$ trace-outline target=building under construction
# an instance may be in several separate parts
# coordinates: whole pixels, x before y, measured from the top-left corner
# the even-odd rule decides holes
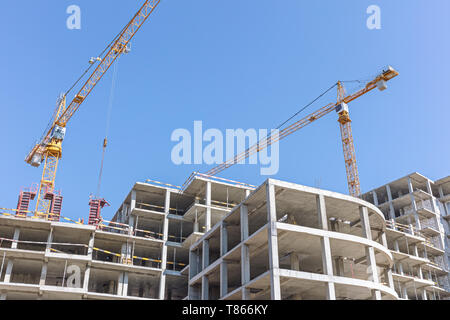
[[[183,189],[153,181],[137,182],[109,222],[94,216],[87,225],[61,216],[50,219],[28,215],[22,211],[4,212],[0,218],[0,298],[5,299],[199,299],[205,300],[226,299],[234,300],[271,299],[375,299],[379,300],[414,299],[447,299],[450,295],[448,268],[449,261],[450,177],[434,182],[419,174],[414,173],[363,195],[359,198],[268,178],[260,187],[200,174],[193,175]]]
[[[267,136],[241,153],[209,170],[206,174],[194,173],[181,188],[153,181],[137,182],[109,222],[101,217],[101,210],[110,203],[101,198],[90,198],[88,222],[76,221],[64,216],[62,209],[63,196],[56,190],[55,181],[58,164],[62,156],[62,146],[70,121],[115,61],[131,51],[130,42],[159,5],[160,0],[145,0],[131,20],[97,57],[90,58],[88,70],[60,97],[48,126],[26,156],[25,161],[33,167],[44,167],[39,185],[21,191],[16,210],[0,209],[0,299],[73,299],[238,300],[285,299],[299,300],[322,299],[334,300],[355,299],[396,300],[400,299],[435,300],[446,299],[450,296],[449,265],[450,177],[434,182],[419,174],[415,173],[362,195],[357,166],[348,104],[376,89],[384,92],[388,82],[400,74],[389,65],[368,81],[355,80],[358,84],[357,92],[347,93],[340,80],[315,100],[336,88],[337,98],[301,119],[288,125],[307,105],[280,126],[278,134]],[[271,179],[258,186],[218,178],[217,174],[331,113],[337,113],[349,190],[347,195]],[[100,190],[103,165],[102,159],[98,186]],[[106,136],[103,145],[103,158],[108,142]],[[33,199],[36,203],[34,212],[29,209]]]

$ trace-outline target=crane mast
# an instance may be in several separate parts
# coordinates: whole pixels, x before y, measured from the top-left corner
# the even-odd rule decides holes
[[[351,122],[352,122],[350,118],[347,104],[344,101],[346,95],[345,90],[340,80],[337,84],[338,92],[338,100],[340,112],[338,112],[339,116],[338,122],[340,123],[340,128],[343,151],[346,170],[348,187],[350,195],[356,197],[360,195],[361,193],[358,170],[356,161],[356,157],[354,144],[352,132]]]
[[[127,52],[130,42],[150,15],[151,15],[160,2],[160,0],[147,0],[115,39],[112,45],[107,47],[106,53],[103,57],[98,59],[99,63],[95,69],[67,107],[65,94],[58,103],[56,112],[49,130],[43,134],[43,138],[34,146],[25,159],[28,164],[38,168],[44,162],[43,172],[40,182],[35,215],[51,216],[51,196],[54,191],[56,175],[59,161],[62,156],[62,144],[66,132],[66,128],[69,121],[118,57],[122,54]]]

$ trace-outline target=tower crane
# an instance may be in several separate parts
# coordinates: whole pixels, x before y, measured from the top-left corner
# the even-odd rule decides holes
[[[233,165],[242,161],[254,154],[259,152],[274,143],[303,128],[335,110],[339,116],[338,120],[340,127],[343,150],[349,191],[350,195],[357,197],[361,194],[361,191],[352,132],[351,121],[349,113],[348,104],[376,88],[383,92],[387,87],[387,82],[400,74],[393,68],[389,65],[379,74],[373,79],[368,82],[363,88],[352,94],[347,95],[342,82],[340,81],[336,83],[338,93],[337,96],[337,102],[330,103],[278,132],[280,133],[274,136],[270,135],[247,149],[243,152],[204,173],[208,176],[214,176]],[[195,175],[191,175],[189,179],[184,183],[185,187]]]
[[[55,181],[58,164],[62,156],[62,145],[66,132],[67,125],[76,112],[108,70],[113,63],[123,54],[128,52],[130,42],[150,15],[152,14],[160,2],[160,0],[146,0],[134,16],[98,58],[91,58],[90,63],[94,70],[78,92],[68,105],[66,103],[67,93],[61,96],[58,100],[56,109],[48,127],[41,138],[27,155],[25,161],[33,167],[39,167],[43,163],[43,170],[37,194],[37,200],[35,214],[39,216],[59,215],[61,202],[55,207],[54,195]],[[22,194],[20,195],[18,208],[22,198]],[[99,200],[99,204],[104,203]],[[36,195],[35,191],[32,198]]]

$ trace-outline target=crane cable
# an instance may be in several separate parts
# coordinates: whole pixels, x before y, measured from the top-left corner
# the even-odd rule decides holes
[[[102,157],[100,169],[99,174],[96,197],[98,198],[100,194],[100,193],[102,178],[104,163],[105,154],[108,143],[108,137],[111,119],[114,98],[114,94],[116,86],[117,79],[118,65],[119,61],[118,59],[114,65],[114,68],[112,78],[112,84],[110,93],[108,109],[106,121],[105,137],[103,143]]]

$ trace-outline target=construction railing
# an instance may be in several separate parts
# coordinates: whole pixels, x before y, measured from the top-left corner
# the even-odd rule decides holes
[[[64,251],[53,248],[51,246],[68,246],[73,247],[86,248],[86,256],[89,248],[88,244],[66,243],[46,242],[17,240],[6,238],[0,237],[0,241],[2,242],[29,244],[41,245],[45,246],[49,245],[49,251],[55,253],[66,253],[64,249]],[[146,257],[142,257],[133,255],[127,256],[123,254],[117,253],[107,250],[93,246],[91,250],[103,253],[112,257],[119,257],[118,261],[122,264],[128,264],[133,265],[133,260],[137,260],[148,261],[161,264],[159,263],[163,262],[159,259],[157,259]],[[179,263],[172,261],[167,262],[167,264],[171,265],[175,264],[181,267],[185,267],[187,265],[183,263]],[[46,247],[41,251],[43,252],[46,251]],[[97,260],[94,256],[92,260]]]
[[[440,245],[439,241],[434,241],[432,237],[429,237],[422,232],[423,231],[417,230],[414,226],[401,224],[396,222],[392,222],[391,220],[386,220],[386,227],[390,229],[398,231],[416,236],[423,238],[426,245],[439,249],[442,249]]]

